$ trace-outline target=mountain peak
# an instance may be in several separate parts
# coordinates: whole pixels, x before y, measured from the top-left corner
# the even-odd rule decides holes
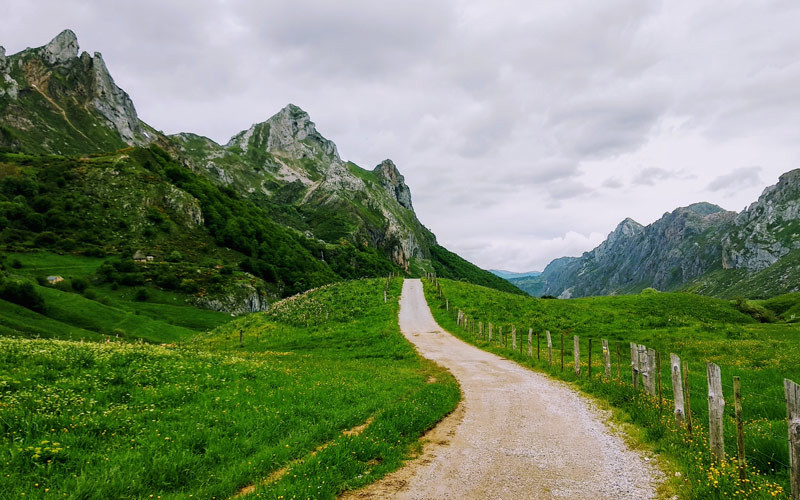
[[[399,172],[392,160],[386,159],[374,168],[373,171],[377,176],[379,180],[392,197],[396,199],[401,206],[413,210],[411,198],[410,190],[404,181],[404,177]]]
[[[340,160],[335,144],[321,135],[307,113],[299,107],[290,103],[264,122],[252,125],[248,130],[238,133],[228,142],[227,147],[238,146],[245,152],[251,149],[263,149],[270,153],[297,159],[320,157],[327,157],[336,161]]]
[[[697,202],[689,205],[678,209],[679,210],[687,211],[701,216],[705,216],[726,211],[721,207],[712,203],[704,202]]]
[[[64,63],[78,56],[79,47],[77,37],[73,31],[69,29],[65,29],[49,42],[44,48],[45,57],[51,65],[55,64]]]

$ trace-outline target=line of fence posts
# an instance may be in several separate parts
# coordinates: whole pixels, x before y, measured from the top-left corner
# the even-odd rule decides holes
[[[642,389],[648,394],[658,398],[659,411],[663,411],[663,401],[660,353],[643,345],[631,342],[631,381],[635,391]],[[725,402],[723,395],[721,370],[718,365],[707,361],[708,408],[709,416],[709,449],[714,460],[721,461],[725,459],[723,427]],[[791,499],[800,500],[800,385],[788,379],[784,379],[784,388],[787,413],[790,466]],[[677,426],[685,429],[691,439],[693,431],[688,363],[675,354],[670,352],[670,366],[673,403],[673,413]],[[746,480],[746,464],[742,412],[741,379],[736,375],[733,379],[733,390],[737,439],[737,463],[740,480]],[[601,338],[604,368],[603,377],[607,380],[611,379],[611,357],[608,340]],[[457,324],[476,337],[474,319],[468,319],[463,311],[458,309]],[[576,376],[580,377],[580,339],[578,335],[573,335],[574,372]],[[485,323],[478,321],[477,336],[483,338],[486,333],[488,343],[492,342],[494,325],[490,322]],[[553,349],[551,331],[545,330],[548,366],[553,366]],[[446,311],[450,310],[449,299],[445,299],[435,276],[430,278],[445,303]],[[621,347],[617,342],[617,379],[621,381]],[[591,380],[592,338],[588,338],[588,376]],[[508,336],[503,336],[502,325],[497,325],[500,345],[508,347]],[[533,359],[532,346],[533,328],[528,329],[528,357]],[[564,368],[564,332],[560,336],[561,372]],[[517,351],[516,325],[511,325],[512,350]],[[537,359],[540,359],[540,333],[537,332]]]

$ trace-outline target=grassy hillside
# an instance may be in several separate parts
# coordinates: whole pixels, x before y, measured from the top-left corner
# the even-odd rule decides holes
[[[383,304],[384,280],[363,280],[334,285],[280,302],[271,312],[245,316],[178,348],[124,343],[80,343],[64,341],[0,338],[0,459],[5,465],[0,480],[0,491],[28,498],[229,498],[244,490],[253,498],[335,498],[340,492],[372,481],[400,465],[422,433],[455,407],[459,399],[458,385],[446,372],[420,359],[398,330],[396,319],[401,280],[395,278],[389,288],[389,304]],[[240,333],[245,345],[239,348]]]
[[[786,442],[786,411],[783,396],[783,378],[800,381],[800,325],[783,323],[760,323],[752,315],[761,317],[758,306],[782,315],[798,307],[798,298],[792,295],[758,303],[733,302],[683,293],[660,293],[650,290],[637,295],[558,300],[521,297],[459,282],[440,280],[444,296],[449,300],[451,312],[445,311],[444,303],[431,285],[426,283],[426,295],[436,318],[446,328],[481,347],[577,384],[581,389],[606,400],[619,409],[621,419],[637,424],[642,439],[673,460],[682,478],[672,478],[672,487],[684,498],[731,498],[740,488],[737,469],[730,461],[712,471],[707,444],[707,394],[705,361],[713,362],[721,366],[726,405],[725,436],[727,452],[735,457],[736,444],[731,376],[741,376],[744,403],[745,440],[750,482],[744,490],[747,498],[772,498],[772,491],[779,497],[788,485],[788,448]],[[661,355],[664,404],[660,409],[657,398],[636,397],[630,382],[630,346],[631,341],[656,349]],[[696,438],[688,438],[683,430],[677,429],[672,416],[669,355],[672,351],[689,363],[691,399]],[[477,322],[493,322],[494,338],[492,343],[476,338],[455,325],[453,313],[459,308]],[[621,381],[607,384],[601,380],[602,366],[601,338],[609,339],[614,381],[620,369]],[[582,377],[576,379],[573,370],[573,334],[581,338]],[[548,366],[544,330],[550,330],[553,340],[554,366]],[[513,324],[520,334],[518,351],[511,351],[509,335]],[[587,378],[589,338],[593,338],[592,379]],[[533,329],[533,360],[527,357],[527,331]],[[560,368],[562,337],[564,341],[565,370]],[[541,343],[541,355],[537,360],[537,333]],[[505,335],[498,337],[500,327]]]
[[[507,281],[495,275],[476,266],[443,247],[435,245],[431,247],[431,259],[434,270],[437,276],[448,279],[464,280],[464,281],[510,293],[519,294],[525,293]]]
[[[705,275],[684,287],[688,291],[725,298],[744,297],[752,299],[765,299],[780,294],[800,291],[796,273],[800,266],[800,250],[793,250],[769,267],[758,272],[750,273],[743,269],[718,270]]]

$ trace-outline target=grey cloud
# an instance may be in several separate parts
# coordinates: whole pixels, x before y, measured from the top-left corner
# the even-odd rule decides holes
[[[744,186],[749,186],[754,184],[758,185],[762,182],[759,173],[763,168],[756,166],[751,167],[740,167],[726,174],[720,176],[711,181],[706,188],[711,191],[729,191]]]
[[[671,179],[678,177],[678,173],[664,169],[655,167],[648,167],[640,170],[632,180],[632,183],[641,186],[651,186],[655,185],[659,182]]]
[[[591,247],[587,236],[560,240],[553,233],[604,234],[627,215],[645,223],[676,207],[705,199],[745,206],[763,189],[759,177],[774,179],[800,155],[795,126],[800,121],[799,50],[800,5],[792,1],[743,4],[727,10],[712,0],[677,0],[666,2],[568,0],[563,2],[444,0],[435,3],[421,0],[371,2],[366,0],[275,2],[249,2],[241,0],[106,2],[99,0],[0,0],[0,43],[10,53],[46,42],[67,26],[76,32],[83,49],[102,52],[117,83],[131,94],[141,118],[165,132],[194,131],[221,141],[292,102],[307,110],[322,133],[337,143],[342,156],[368,168],[389,156],[398,164],[411,188],[420,219],[442,239],[484,267],[529,268],[528,249],[538,262]],[[728,170],[730,164],[762,164],[763,171]],[[656,189],[667,181],[673,192]],[[491,244],[501,240],[508,251]]]

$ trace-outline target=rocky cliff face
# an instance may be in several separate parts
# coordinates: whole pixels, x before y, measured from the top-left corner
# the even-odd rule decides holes
[[[16,54],[2,57],[0,61],[0,144],[21,149],[27,152],[44,152],[81,153],[110,151],[130,145],[143,145],[153,141],[156,137],[139,119],[130,97],[116,85],[99,53],[92,56],[85,52],[80,54],[77,38],[71,30],[65,30],[44,46],[25,50]]]
[[[762,279],[748,278],[778,265],[800,248],[800,168],[782,175],[776,185],[766,188],[760,198],[741,213],[728,212],[713,204],[699,203],[675,210],[645,228],[629,219],[622,222],[601,245],[579,257],[571,257],[554,260],[544,271],[545,293],[565,298],[582,296],[637,292],[646,287],[668,290],[696,285],[697,291],[710,290],[717,294],[736,295],[736,283],[741,283],[742,293],[752,288],[760,296],[769,296],[769,286],[765,286]],[[779,279],[772,280],[784,284],[774,290],[789,290],[785,283],[800,280],[800,271],[789,265],[780,265]],[[759,285],[755,288],[744,285],[752,281]],[[725,270],[732,271],[735,275],[719,274]]]
[[[721,232],[735,217],[734,212],[727,212],[717,206],[706,203],[700,203],[677,209],[652,224],[645,227],[630,219],[624,220],[598,247],[578,258],[559,259],[547,267],[543,274],[546,284],[544,293],[564,298],[594,295],[602,295],[635,292],[647,287],[662,289],[671,289],[701,275],[720,263],[721,249]]]
[[[722,266],[726,269],[737,269],[742,268],[752,271],[760,271],[772,265],[792,250],[800,248],[800,169],[796,169],[782,175],[776,185],[767,187],[757,201],[752,204],[735,218],[732,226],[723,239]]]

